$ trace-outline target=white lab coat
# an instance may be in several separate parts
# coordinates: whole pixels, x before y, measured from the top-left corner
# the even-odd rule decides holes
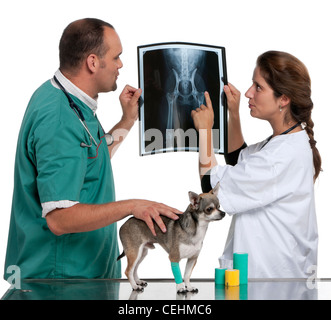
[[[314,170],[312,154],[308,136],[304,130],[299,132],[285,135],[280,135],[273,138],[262,148],[266,141],[250,146],[241,151],[238,162],[235,166],[218,166],[212,169],[210,177],[212,188],[220,181],[219,197],[221,205],[226,213],[233,216],[223,255],[220,260],[232,260],[234,252],[247,252],[249,257],[248,272],[248,278],[308,278],[311,274],[309,268],[317,265],[317,257],[318,237],[314,197],[314,185],[313,180]]]

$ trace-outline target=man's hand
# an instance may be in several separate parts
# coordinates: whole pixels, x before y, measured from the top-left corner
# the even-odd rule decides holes
[[[139,108],[138,104],[138,100],[143,90],[134,88],[128,85],[126,85],[121,94],[119,98],[122,108],[123,114],[121,119],[109,132],[114,137],[114,143],[108,147],[110,156],[111,159],[115,153],[120,145],[122,143],[133,126],[138,117],[138,112]]]
[[[138,100],[142,92],[142,90],[141,89],[137,89],[128,85],[126,85],[121,94],[120,97],[119,97],[123,112],[122,121],[128,122],[129,123],[133,125],[133,124],[138,118],[138,111],[139,109]]]
[[[160,215],[163,215],[176,221],[178,218],[177,214],[181,214],[182,212],[174,208],[168,206],[164,204],[150,201],[146,200],[131,200],[135,202],[131,213],[138,219],[143,220],[147,225],[150,229],[153,235],[156,236],[153,220],[155,221],[162,231],[162,232],[166,232],[166,227]]]
[[[157,223],[162,231],[166,233],[166,228],[160,216],[163,215],[174,220],[178,219],[177,214],[183,213],[178,210],[160,203],[144,200],[131,199],[102,204],[83,204],[79,203],[67,208],[59,208],[52,211],[46,215],[46,219],[49,229],[56,235],[60,235],[70,233],[74,233],[92,231],[107,226],[124,218],[132,214],[137,218],[144,221],[148,226],[153,234],[156,235],[153,220]]]

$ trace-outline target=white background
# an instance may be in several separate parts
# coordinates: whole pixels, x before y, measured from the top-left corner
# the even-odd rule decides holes
[[[87,17],[96,17],[107,21],[114,25],[122,41],[124,66],[120,73],[117,91],[100,95],[98,115],[105,129],[109,129],[120,120],[121,112],[118,97],[125,84],[138,85],[137,66],[137,46],[156,42],[181,41],[226,46],[228,78],[242,93],[241,113],[244,136],[248,144],[257,142],[270,135],[271,129],[268,123],[250,117],[245,92],[251,84],[251,79],[257,56],[265,51],[273,49],[290,52],[303,61],[309,69],[312,81],[312,96],[315,106],[313,114],[317,144],[323,159],[323,171],[315,186],[318,223],[320,240],[319,244],[318,277],[331,277],[331,262],[329,246],[331,242],[329,193],[331,189],[330,158],[330,72],[330,39],[331,23],[327,0],[280,0],[276,1],[256,0],[199,0],[169,0],[165,1],[145,0],[135,1],[87,0],[70,0],[44,1],[40,0],[18,1],[4,1],[0,12],[1,62],[0,88],[1,92],[1,164],[0,265],[2,278],[10,216],[13,185],[13,172],[17,137],[26,106],[34,90],[53,75],[58,67],[58,43],[64,28],[74,20]],[[137,122],[127,139],[118,151],[112,162],[115,179],[117,200],[139,198],[154,200],[185,210],[188,204],[188,191],[200,192],[197,153],[173,153],[139,157],[138,128]],[[204,246],[193,274],[194,278],[212,278],[225,242],[231,218],[226,217],[222,221],[211,223],[204,242]],[[172,276],[167,254],[158,246],[147,257],[140,270],[141,277],[154,278],[168,278]],[[0,279],[0,297],[10,285]],[[223,156],[218,156],[219,164],[224,163]],[[123,271],[126,263],[123,258]]]

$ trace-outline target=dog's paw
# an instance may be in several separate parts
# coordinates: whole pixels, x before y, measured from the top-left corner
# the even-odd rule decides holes
[[[136,280],[137,285],[143,287],[147,287],[148,283],[146,281],[142,280],[138,280],[137,282]]]
[[[181,294],[186,295],[187,294],[187,290],[182,288],[178,290],[177,289],[177,294]]]
[[[176,284],[176,289],[178,294],[185,294],[187,291],[186,287],[184,283],[185,282],[178,284]]]
[[[141,286],[139,285],[135,285],[133,286],[132,287],[133,291],[138,291],[143,292],[144,290],[145,289]]]
[[[188,292],[197,293],[198,293],[198,289],[194,287],[190,286],[187,286],[186,289]]]

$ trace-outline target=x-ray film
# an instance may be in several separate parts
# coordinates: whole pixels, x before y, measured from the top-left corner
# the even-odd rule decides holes
[[[158,153],[184,151],[199,151],[199,135],[194,126],[191,112],[205,103],[204,91],[209,91],[214,111],[213,141],[215,153],[223,154],[227,152],[227,113],[226,100],[223,88],[227,82],[225,52],[225,47],[213,46],[189,43],[161,43],[138,47],[138,60],[139,86],[142,90],[140,101],[140,155],[148,155]]]

